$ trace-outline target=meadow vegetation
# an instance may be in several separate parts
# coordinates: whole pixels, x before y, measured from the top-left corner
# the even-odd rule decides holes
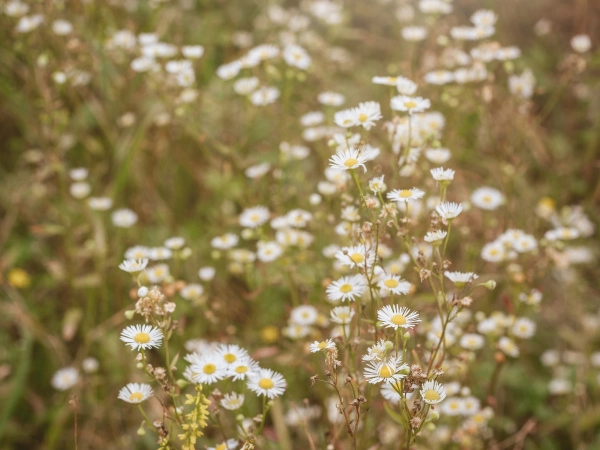
[[[600,216],[600,6],[592,1],[353,0],[251,1],[199,0],[0,0],[0,289],[0,449],[495,449],[600,449],[600,309],[597,224]]]

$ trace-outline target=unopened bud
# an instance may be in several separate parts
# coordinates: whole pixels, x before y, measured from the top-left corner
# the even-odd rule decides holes
[[[436,421],[439,419],[440,415],[438,411],[436,410],[430,410],[429,414],[428,415],[428,419],[432,421]]]
[[[189,385],[189,382],[186,380],[182,379],[178,379],[176,382],[177,385],[182,389]]]
[[[483,286],[489,290],[493,290],[495,289],[497,284],[495,280],[488,280],[487,282],[478,284],[481,286]]]
[[[126,310],[124,314],[126,318],[126,319],[130,320],[134,317],[135,313],[135,310]]]
[[[409,340],[411,336],[410,332],[406,331],[408,332],[405,332],[402,336],[403,341],[407,341]]]
[[[142,362],[138,362],[136,365],[136,366],[138,369],[142,369],[144,368],[144,364]]]

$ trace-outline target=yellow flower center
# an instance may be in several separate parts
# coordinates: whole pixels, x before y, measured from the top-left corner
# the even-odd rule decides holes
[[[417,106],[416,102],[412,101],[406,101],[405,103],[404,101],[404,106],[408,109],[412,109],[416,107]]]
[[[432,401],[437,401],[441,398],[440,397],[439,393],[434,390],[430,389],[425,392],[424,396],[423,396],[425,400]]]
[[[397,194],[402,198],[410,198],[413,194],[411,190],[402,190]]]
[[[396,314],[392,316],[390,320],[393,324],[398,325],[402,325],[406,324],[406,317],[402,315],[398,314]]]
[[[236,361],[237,358],[235,354],[232,353],[228,353],[224,355],[224,358],[227,363],[231,363],[235,361]]]
[[[215,371],[216,373],[216,365],[215,365],[211,363],[207,363],[209,364],[205,364],[203,368],[203,372],[206,374],[213,374]]]
[[[394,288],[398,286],[399,284],[399,282],[395,279],[388,279],[384,281],[384,285],[388,288]]]
[[[140,332],[136,334],[133,339],[136,343],[140,344],[144,344],[149,342],[150,340],[150,336],[148,333],[142,332]]]
[[[368,118],[366,114],[362,113],[358,116],[359,123],[360,122],[365,122],[367,119]]]
[[[263,389],[268,390],[273,388],[275,386],[274,385],[273,381],[269,378],[263,378],[258,382],[258,386]]]
[[[253,214],[250,216],[250,220],[254,222],[257,222],[259,219],[260,218],[258,214]]]
[[[492,200],[491,196],[487,195],[484,195],[482,198],[483,202],[486,203],[490,203]]]
[[[248,371],[248,367],[243,365],[239,365],[241,366],[236,367],[235,372],[239,374],[242,374],[247,372]]]
[[[324,349],[327,345],[327,341],[323,341],[319,343],[318,346],[319,349]]]
[[[397,82],[397,78],[395,77],[387,77],[387,79],[388,83],[393,84],[395,84]]]
[[[340,313],[339,315],[338,313],[338,318],[343,322],[345,322],[350,319],[350,315],[346,313]]]
[[[359,253],[352,253],[354,254],[350,255],[350,259],[355,263],[358,264],[364,261],[364,255],[363,255]]]
[[[140,392],[134,392],[130,394],[129,400],[133,402],[138,402],[142,400],[143,398],[143,394]]]
[[[380,368],[379,372],[379,376],[382,378],[388,378],[392,377],[394,373],[392,371],[388,365],[384,365]]]
[[[349,168],[353,167],[354,166],[358,163],[358,160],[354,158],[348,158],[344,163],[345,166]]]
[[[340,292],[345,293],[343,294],[351,292],[353,289],[352,285],[347,283],[345,284],[344,284],[339,288]]]
[[[492,255],[493,256],[498,254],[499,253],[498,249],[497,249],[494,248],[489,251],[490,255]]]

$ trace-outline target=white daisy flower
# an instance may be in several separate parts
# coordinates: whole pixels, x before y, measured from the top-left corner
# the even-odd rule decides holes
[[[146,257],[142,259],[125,259],[119,266],[120,269],[126,272],[131,273],[135,273],[140,272],[145,269],[149,261]]]
[[[202,285],[194,283],[190,283],[180,290],[180,294],[184,299],[189,300],[196,300],[200,298],[204,292],[204,289]]]
[[[118,398],[126,402],[135,404],[140,403],[148,399],[153,395],[153,391],[150,385],[143,383],[129,383],[119,391]]]
[[[469,333],[462,335],[459,341],[459,345],[464,348],[468,350],[477,350],[483,347],[485,340],[482,335],[472,333]]]
[[[228,410],[237,410],[243,405],[245,396],[236,392],[232,392],[230,393],[225,393],[223,397],[220,402],[222,407]]]
[[[342,325],[346,325],[350,323],[355,314],[354,310],[347,306],[337,306],[331,310],[330,315],[331,321],[338,324]]]
[[[375,260],[375,256],[374,251],[368,249],[363,245],[356,245],[358,246],[344,247],[335,253],[336,259],[341,263],[347,266],[354,267],[371,267]]]
[[[380,295],[385,298],[391,294],[398,295],[403,294],[407,294],[411,291],[412,287],[411,283],[407,281],[401,279],[398,275],[392,274],[384,274],[378,283],[378,287],[380,288]]]
[[[520,352],[518,347],[513,340],[505,336],[504,336],[499,339],[498,343],[498,347],[501,351],[507,355],[515,358],[519,356]]]
[[[307,336],[311,333],[311,328],[310,326],[294,324],[290,324],[290,325],[286,327],[282,330],[282,334],[293,340],[295,339],[299,339],[303,338]]]
[[[113,204],[113,200],[108,197],[92,197],[87,200],[88,205],[92,210],[101,211],[105,211],[111,208]]]
[[[279,97],[280,93],[278,89],[274,87],[269,87],[263,86],[258,89],[252,93],[250,97],[250,101],[255,105],[259,106],[263,106],[274,103]]]
[[[440,412],[445,415],[450,416],[458,416],[464,414],[464,403],[462,398],[458,397],[451,397],[446,400],[440,407]]]
[[[381,176],[373,178],[374,179],[369,180],[369,188],[372,192],[376,194],[381,192],[385,192],[387,188],[384,181],[384,176],[386,175],[381,175]]]
[[[230,233],[226,233],[226,234],[216,237],[211,240],[211,246],[217,249],[224,250],[229,249],[236,246],[239,242],[239,238],[237,235]]]
[[[220,356],[226,364],[232,364],[241,359],[249,358],[248,352],[244,349],[237,345],[222,344],[215,350],[216,355]]]
[[[228,376],[229,373],[227,365],[221,357],[214,352],[201,356],[193,352],[184,359],[191,363],[189,369],[190,381],[191,381],[197,384],[212,384]]]
[[[178,250],[182,248],[185,244],[185,239],[182,237],[175,236],[177,237],[172,237],[165,240],[164,245],[167,248],[173,250]]]
[[[169,277],[170,273],[168,265],[164,264],[158,264],[148,268],[143,272],[143,276],[147,278],[150,283],[155,284],[160,283]]]
[[[367,349],[367,354],[363,355],[362,360],[365,361],[376,361],[378,362],[387,361],[395,345],[390,341],[386,341],[385,339],[381,339]]]
[[[424,238],[424,241],[430,243],[434,245],[439,245],[445,239],[447,235],[447,231],[439,230],[431,232],[427,232],[427,233]]]
[[[505,202],[505,198],[503,194],[498,190],[490,187],[485,186],[476,189],[471,196],[471,200],[474,205],[479,208],[486,210],[495,210]]]
[[[449,160],[451,156],[450,150],[443,148],[432,148],[425,150],[425,157],[431,162],[437,164],[443,164]]]
[[[395,86],[397,82],[399,77],[389,76],[374,76],[371,81],[372,83],[382,85]]]
[[[411,115],[416,112],[422,112],[431,107],[430,99],[425,99],[421,97],[414,97],[399,95],[400,96],[393,97],[390,102],[391,108],[393,110],[407,112]]]
[[[467,283],[471,283],[478,278],[478,275],[472,272],[453,272],[445,271],[444,276],[454,283],[456,287],[460,288],[464,287]]]
[[[138,218],[136,213],[129,209],[125,208],[126,209],[121,209],[114,211],[111,217],[114,225],[118,227],[124,228],[128,228],[132,226],[136,223]]]
[[[247,379],[247,377],[254,373],[256,373],[260,368],[257,362],[253,360],[248,356],[239,358],[234,362],[227,366],[228,372],[228,376],[232,377],[233,381],[242,380]]]
[[[341,106],[345,100],[344,96],[336,92],[326,91],[318,95],[318,102],[324,105],[329,106],[335,106],[333,107]]]
[[[456,78],[453,72],[445,70],[435,70],[425,74],[424,79],[428,84],[437,85],[444,85],[452,82]]]
[[[545,239],[550,241],[565,240],[571,240],[580,237],[580,231],[573,227],[560,227],[555,229],[547,231],[544,235]]]
[[[308,69],[311,64],[311,59],[305,49],[300,46],[291,44],[285,47],[282,55],[287,64],[294,67],[304,70]]]
[[[433,380],[427,380],[422,386],[420,393],[421,397],[425,403],[432,405],[438,404],[445,399],[446,395],[443,385]]]
[[[408,364],[403,364],[400,356],[396,358],[391,358],[383,362],[370,361],[364,370],[364,376],[367,381],[372,384],[376,384],[381,382],[390,383],[395,383],[406,376],[409,370]]]
[[[585,34],[581,34],[573,37],[570,42],[571,46],[573,50],[579,53],[585,53],[591,49],[591,40],[589,36]]]
[[[399,94],[403,95],[412,96],[416,92],[417,88],[417,84],[411,80],[401,76],[397,76],[396,87]]]
[[[496,25],[497,17],[496,13],[490,10],[479,10],[472,14],[470,19],[473,24],[478,27],[483,27]]]
[[[76,385],[79,379],[79,373],[77,369],[72,367],[67,367],[59,370],[54,374],[51,381],[51,385],[56,389],[60,391],[64,391],[69,389]]]
[[[430,172],[434,180],[439,181],[451,181],[454,179],[455,171],[451,169],[445,169],[442,167],[438,167],[440,168],[431,169]]]
[[[555,378],[550,381],[548,385],[548,389],[551,395],[564,395],[569,393],[574,389],[570,380],[559,378]]]
[[[527,234],[522,234],[519,238],[512,242],[513,249],[519,253],[524,253],[532,251],[536,249],[538,245],[537,240],[534,236]]]
[[[256,228],[267,222],[269,218],[270,212],[266,207],[262,206],[255,206],[257,207],[246,208],[242,213],[239,218],[239,224],[244,227],[251,228]]]
[[[451,220],[457,217],[462,211],[462,206],[460,203],[448,202],[444,202],[438,205],[437,205],[435,209],[442,219],[447,220]]]
[[[522,317],[515,320],[515,322],[511,328],[512,334],[516,337],[522,339],[528,339],[532,337],[535,333],[536,329],[536,324],[528,318]]]
[[[468,396],[464,398],[463,399],[464,411],[464,415],[469,416],[471,416],[479,412],[481,408],[480,404],[480,400],[473,396]]]
[[[326,292],[329,302],[346,301],[354,301],[355,299],[363,294],[366,288],[366,284],[363,275],[355,275],[353,276],[345,276],[333,282],[327,287]]]
[[[163,332],[154,326],[143,324],[145,325],[131,325],[122,330],[120,338],[125,344],[130,346],[132,350],[137,350],[158,347],[160,347],[163,336]]]
[[[155,261],[170,259],[172,256],[172,251],[169,249],[165,247],[153,247],[155,248],[150,248],[149,251],[148,258]]]
[[[309,326],[315,324],[318,317],[318,313],[315,307],[308,305],[302,305],[293,309],[290,314],[290,323],[298,325]]]
[[[408,308],[397,305],[386,305],[378,311],[377,318],[382,324],[384,327],[397,329],[400,328],[412,328],[421,321],[417,312],[411,311]]]
[[[369,101],[367,102],[363,102],[358,105],[358,107],[352,109],[353,112],[356,118],[355,121],[357,125],[360,125],[367,130],[371,129],[375,124],[376,121],[382,118],[380,103],[373,101]]]
[[[287,384],[282,375],[269,369],[260,369],[257,373],[253,374],[249,379],[247,384],[248,388],[260,396],[265,396],[269,398],[274,398],[283,394],[287,388]]]
[[[409,26],[402,28],[401,33],[402,37],[406,40],[412,42],[420,41],[425,39],[427,35],[427,32],[426,28],[419,26]]]
[[[181,51],[184,57],[190,59],[198,59],[202,57],[204,53],[204,47],[200,45],[186,45],[188,46],[183,46],[181,47]]]
[[[400,189],[395,189],[387,193],[386,197],[390,200],[397,202],[404,202],[408,203],[410,201],[416,200],[421,198],[425,195],[424,191],[414,187],[414,188],[410,189],[406,189],[398,190]]]
[[[343,149],[339,151],[329,159],[330,167],[338,171],[345,171],[355,169],[362,166],[364,172],[366,172],[365,162],[371,160],[374,149],[371,147],[366,147],[360,150],[356,148]]]
[[[309,347],[311,352],[314,353],[318,352],[323,350],[336,348],[336,346],[334,342],[330,339],[327,339],[323,341],[314,341]]]
[[[481,256],[485,261],[492,262],[500,262],[504,260],[506,256],[506,251],[504,246],[501,242],[495,241],[485,244],[481,251]]]
[[[218,67],[216,73],[218,77],[224,80],[229,80],[235,78],[239,73],[242,68],[242,64],[239,60],[235,60],[231,62]]]
[[[257,244],[257,250],[256,255],[259,260],[263,262],[271,262],[275,260],[280,257],[283,253],[283,249],[277,242],[273,241],[265,242],[260,240]]]
[[[125,254],[125,258],[129,260],[134,259],[143,259],[148,258],[150,251],[151,250],[147,247],[143,246],[134,246],[126,250]]]

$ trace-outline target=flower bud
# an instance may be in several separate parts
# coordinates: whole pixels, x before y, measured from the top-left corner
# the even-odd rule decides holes
[[[487,282],[478,284],[481,286],[483,286],[489,290],[493,290],[495,289],[497,284],[495,280],[488,280]]]
[[[135,313],[135,310],[126,310],[124,314],[126,318],[126,319],[130,320],[134,317]]]

